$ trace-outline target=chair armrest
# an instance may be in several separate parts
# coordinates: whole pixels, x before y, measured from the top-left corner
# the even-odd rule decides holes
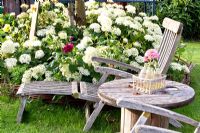
[[[132,70],[136,72],[139,72],[141,69],[130,65],[125,63],[120,62],[115,60],[102,58],[103,57],[92,57],[92,61],[95,61],[100,63],[111,64],[119,67],[126,68]]]
[[[95,67],[95,71],[101,73],[105,74],[105,73],[109,75],[120,76],[118,77],[128,78],[132,78],[132,74],[127,72],[112,68],[108,67],[103,67],[97,66],[99,67]]]
[[[135,132],[138,133],[181,133],[179,132],[170,130],[158,127],[152,126],[143,125],[139,125],[135,127]]]
[[[145,112],[147,112],[163,116],[170,118],[175,119],[182,122],[189,124],[193,126],[198,127],[200,126],[200,123],[199,122],[192,119],[188,117],[181,114],[179,114],[175,112],[159,107],[148,104],[143,103],[135,100],[122,99],[118,99],[120,100],[117,100],[117,104],[120,108],[121,107],[137,110]]]

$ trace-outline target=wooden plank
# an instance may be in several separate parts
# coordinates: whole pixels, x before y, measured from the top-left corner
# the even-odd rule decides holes
[[[88,87],[86,83],[84,82],[80,82],[80,91],[81,95],[84,94],[82,95],[87,94],[87,91]]]
[[[166,17],[167,18],[164,18],[162,26],[167,29],[171,30],[172,31],[175,33],[178,33],[176,34],[180,33],[183,26],[183,24],[179,22]]]
[[[80,97],[79,96],[78,87],[78,83],[76,82],[72,82],[72,96],[76,98]]]
[[[138,72],[140,71],[140,68],[137,68],[128,64],[120,62],[115,60],[102,58],[100,57],[92,57],[92,61],[94,61],[102,63],[110,64],[120,67],[125,68]]]
[[[98,108],[95,108],[91,115],[90,116],[90,117],[86,123],[84,127],[83,131],[88,131],[92,126],[97,117],[104,106],[105,104],[101,101],[100,101],[97,107]]]
[[[199,122],[192,119],[188,117],[177,113],[166,109],[151,105],[143,103],[138,101],[136,101],[132,102],[134,101],[129,102],[131,101],[126,101],[126,99],[122,99],[117,101],[117,105],[120,107],[124,107],[126,108],[138,110],[147,112],[152,113],[163,116],[174,119],[181,121],[196,127],[199,125]]]
[[[32,13],[31,29],[30,30],[29,39],[32,40],[34,39],[36,30],[37,22],[38,15],[40,3],[39,1],[35,1],[35,5],[36,9],[34,13]]]
[[[97,66],[99,67],[95,67],[95,71],[101,73],[105,73],[109,75],[113,75],[125,78],[132,78],[132,74],[127,72],[123,71],[108,67],[101,67]]]
[[[25,111],[26,101],[27,101],[26,96],[21,96],[20,99],[21,97],[21,102],[18,113],[17,118],[17,123],[21,123],[23,117],[24,109]]]
[[[136,133],[181,133],[179,132],[178,132],[170,130],[157,127],[144,125],[140,125],[136,127],[135,132]]]
[[[151,114],[147,112],[143,112],[135,124],[131,130],[131,132],[129,133],[135,133],[135,130],[138,125],[145,125],[148,119],[150,118]]]

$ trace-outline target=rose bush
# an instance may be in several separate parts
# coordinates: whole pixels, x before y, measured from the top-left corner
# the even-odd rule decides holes
[[[27,6],[23,6],[23,10],[26,11],[16,17],[16,23],[10,30],[8,25],[3,25],[6,31],[11,31],[3,42],[0,49],[1,59],[10,74],[11,81],[16,84],[31,82],[31,80],[43,80],[47,81],[56,80],[69,81],[76,80],[80,81],[97,82],[100,77],[100,75],[94,71],[94,67],[98,64],[90,59],[94,56],[99,56],[118,60],[142,68],[144,61],[143,57],[146,50],[152,48],[158,49],[162,37],[162,33],[159,25],[157,24],[158,20],[158,16],[148,16],[144,13],[137,14],[134,6],[127,5],[124,10],[122,6],[117,4],[111,4],[92,2],[86,2],[86,8],[87,24],[81,27],[77,26],[70,26],[69,19],[66,7],[60,3],[54,3],[46,1],[41,4],[39,12],[36,36],[33,40],[29,40],[29,36],[32,13],[36,10],[33,4],[29,10]]]

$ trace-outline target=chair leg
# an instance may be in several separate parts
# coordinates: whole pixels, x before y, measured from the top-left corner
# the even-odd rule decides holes
[[[105,105],[101,100],[98,105],[94,110],[87,121],[84,127],[83,131],[87,132],[92,126],[97,117],[104,106]]]
[[[88,101],[87,101],[85,105],[85,114],[86,120],[87,122],[91,114],[91,105],[92,103]]]
[[[23,115],[23,111],[24,112],[27,99],[27,97],[25,96],[21,96],[21,103],[19,109],[19,111],[17,117],[17,123],[21,123]]]

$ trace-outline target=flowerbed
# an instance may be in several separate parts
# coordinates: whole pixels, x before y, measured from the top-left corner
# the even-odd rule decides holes
[[[95,83],[99,80],[100,75],[94,71],[94,67],[99,64],[92,62],[91,57],[98,56],[115,59],[141,68],[143,65],[143,57],[146,50],[150,48],[158,48],[162,37],[162,32],[160,26],[157,24],[158,20],[158,16],[148,16],[144,13],[137,13],[135,7],[128,5],[123,10],[123,6],[116,4],[111,4],[91,2],[86,2],[86,14],[87,24],[84,26],[70,26],[69,18],[67,14],[67,10],[63,4],[59,3],[51,3],[48,1],[42,3],[39,12],[37,28],[37,32],[34,40],[30,40],[28,39],[31,21],[31,14],[36,10],[33,4],[29,10],[26,5],[22,5],[23,10],[27,11],[17,16],[11,23],[1,23],[2,30],[5,34],[1,42],[1,67],[5,68],[8,72],[12,83],[15,84],[26,83],[34,80],[38,80],[53,81],[51,80],[71,81],[75,80],[80,81],[86,81]],[[180,73],[187,72],[188,68],[179,64],[178,65],[174,63],[171,68],[174,70],[179,70]],[[2,20],[7,17],[2,16]]]

